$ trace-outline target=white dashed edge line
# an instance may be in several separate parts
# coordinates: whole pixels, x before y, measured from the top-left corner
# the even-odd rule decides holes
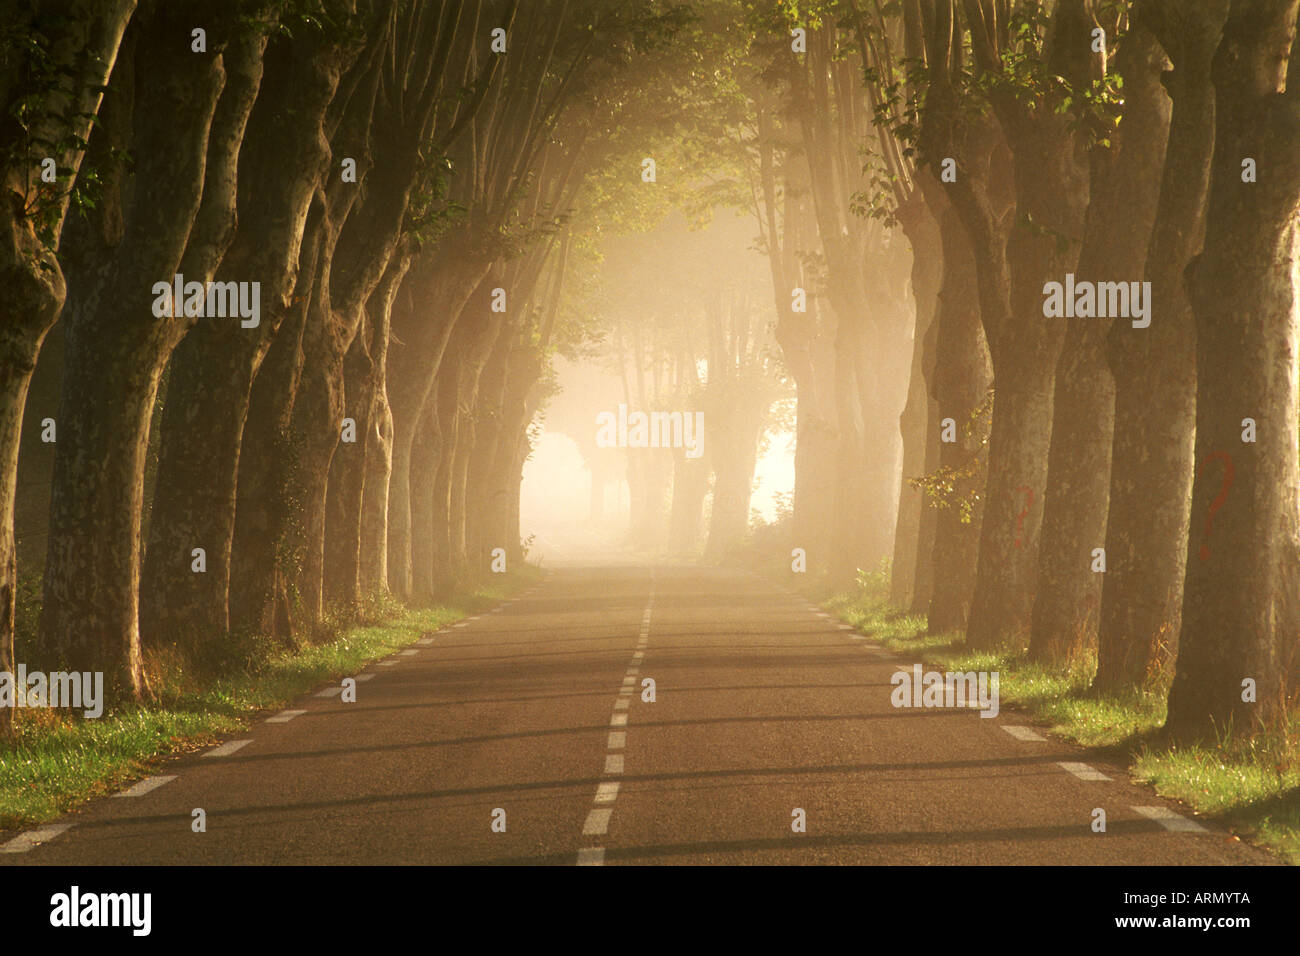
[[[1083,780],[1094,781],[1109,781],[1110,778],[1085,763],[1061,761],[1058,766],[1075,776]]]
[[[1047,739],[1040,735],[1029,727],[1014,725],[1001,725],[1001,729],[1020,741],[1032,741],[1043,742]]]
[[[203,754],[204,757],[224,757],[232,754],[253,742],[252,739],[241,739],[227,742],[212,749]]]
[[[127,789],[113,795],[115,797],[140,797],[160,787],[173,780],[177,779],[177,775],[161,775],[146,777]]]
[[[305,710],[284,710],[275,716],[268,718],[266,723],[286,723],[308,712]]]
[[[28,852],[38,846],[51,840],[70,829],[75,824],[65,823],[63,824],[51,824],[19,834],[1,846],[0,853],[21,853]]]
[[[1182,816],[1163,806],[1132,806],[1134,811],[1149,819],[1156,821],[1167,831],[1201,833],[1210,833],[1208,829],[1195,821]]]

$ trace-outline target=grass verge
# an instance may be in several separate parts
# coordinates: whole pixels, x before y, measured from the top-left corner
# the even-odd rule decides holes
[[[407,609],[392,605],[372,609],[365,623],[335,630],[333,637],[303,646],[279,650],[230,668],[215,678],[199,681],[166,659],[151,660],[150,679],[157,699],[150,704],[106,713],[97,720],[80,719],[55,710],[20,710],[13,744],[0,748],[0,828],[15,828],[48,821],[92,798],[114,792],[151,771],[165,757],[204,749],[218,738],[244,729],[263,712],[281,707],[322,682],[352,675],[367,663],[390,654],[431,631],[489,607],[541,577],[539,569],[528,567],[494,579],[491,584],[457,597],[445,605],[424,609]]]
[[[1127,766],[1134,778],[1151,784],[1160,795],[1182,801],[1200,815],[1275,851],[1290,864],[1300,864],[1300,719],[1293,719],[1290,727],[1268,739],[1246,739],[1227,733],[1212,746],[1170,746],[1160,734],[1165,720],[1167,685],[1161,684],[1125,697],[1097,696],[1089,688],[1096,666],[1095,651],[1054,667],[1030,661],[1023,650],[978,652],[967,649],[960,631],[927,636],[924,615],[910,615],[887,604],[888,589],[873,575],[865,575],[856,591],[813,595],[843,620],[880,640],[889,649],[918,658],[938,670],[999,671],[1000,706],[1017,708],[1058,735]]]

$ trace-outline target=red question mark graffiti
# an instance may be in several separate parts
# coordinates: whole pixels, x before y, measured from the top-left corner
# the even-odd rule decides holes
[[[1033,488],[1026,486],[1017,486],[1015,490],[1027,492],[1027,501],[1023,509],[1019,514],[1017,519],[1016,530],[1017,537],[1014,542],[1014,547],[1018,549],[1022,547],[1022,528],[1024,519],[1032,507],[1035,495]]]
[[[1198,476],[1210,462],[1216,459],[1222,459],[1225,466],[1224,480],[1218,495],[1211,501],[1206,519],[1205,532],[1206,540],[1199,549],[1198,555],[1201,560],[1208,559],[1209,553],[1208,538],[1211,532],[1214,516],[1225,504],[1228,492],[1233,483],[1235,473],[1231,455],[1226,452],[1217,451],[1209,454],[1204,461],[1198,471]]]

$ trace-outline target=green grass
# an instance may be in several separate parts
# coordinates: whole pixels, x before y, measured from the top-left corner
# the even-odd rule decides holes
[[[203,749],[218,738],[244,729],[261,713],[279,708],[319,684],[354,674],[365,664],[412,643],[422,635],[491,606],[540,576],[536,568],[528,567],[493,580],[491,584],[436,608],[413,610],[390,604],[369,609],[366,624],[336,629],[334,638],[300,647],[279,650],[237,666],[212,679],[200,680],[164,657],[151,660],[150,677],[156,701],[87,720],[50,710],[19,710],[14,744],[0,749],[0,828],[13,828],[47,821],[94,797],[110,793],[149,773],[164,757]]]
[[[837,615],[901,654],[917,657],[939,670],[998,671],[1000,706],[1019,709],[1053,733],[1127,766],[1135,778],[1151,784],[1160,795],[1186,802],[1197,813],[1274,850],[1291,864],[1300,864],[1300,718],[1270,739],[1252,741],[1227,735],[1214,746],[1170,746],[1160,733],[1166,717],[1166,686],[1158,686],[1123,697],[1094,695],[1089,688],[1096,665],[1095,651],[1053,667],[1033,662],[1020,650],[977,652],[965,648],[961,632],[926,636],[926,617],[907,614],[887,604],[887,580],[878,573],[863,575],[854,592],[812,595]]]

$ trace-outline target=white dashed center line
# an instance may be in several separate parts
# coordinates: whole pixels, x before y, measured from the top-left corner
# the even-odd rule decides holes
[[[644,657],[644,649],[648,641],[654,598],[654,573],[652,569],[651,585],[640,626],[636,648],[622,683],[620,692],[613,705],[614,712],[611,717],[610,727],[623,727],[627,725],[631,697],[636,683],[635,677],[639,672],[638,664]],[[589,812],[582,831],[584,836],[601,836],[607,833],[613,807],[596,807]],[[613,804],[619,792],[620,782],[606,780],[599,783],[594,799],[595,805]],[[586,847],[578,850],[577,865],[604,865],[604,847]],[[606,753],[604,776],[619,775],[624,773],[625,755]],[[613,731],[608,735],[607,750],[623,750],[626,744],[626,731]]]
[[[598,786],[594,802],[600,804],[613,803],[617,796],[620,786],[619,782],[602,782]]]

